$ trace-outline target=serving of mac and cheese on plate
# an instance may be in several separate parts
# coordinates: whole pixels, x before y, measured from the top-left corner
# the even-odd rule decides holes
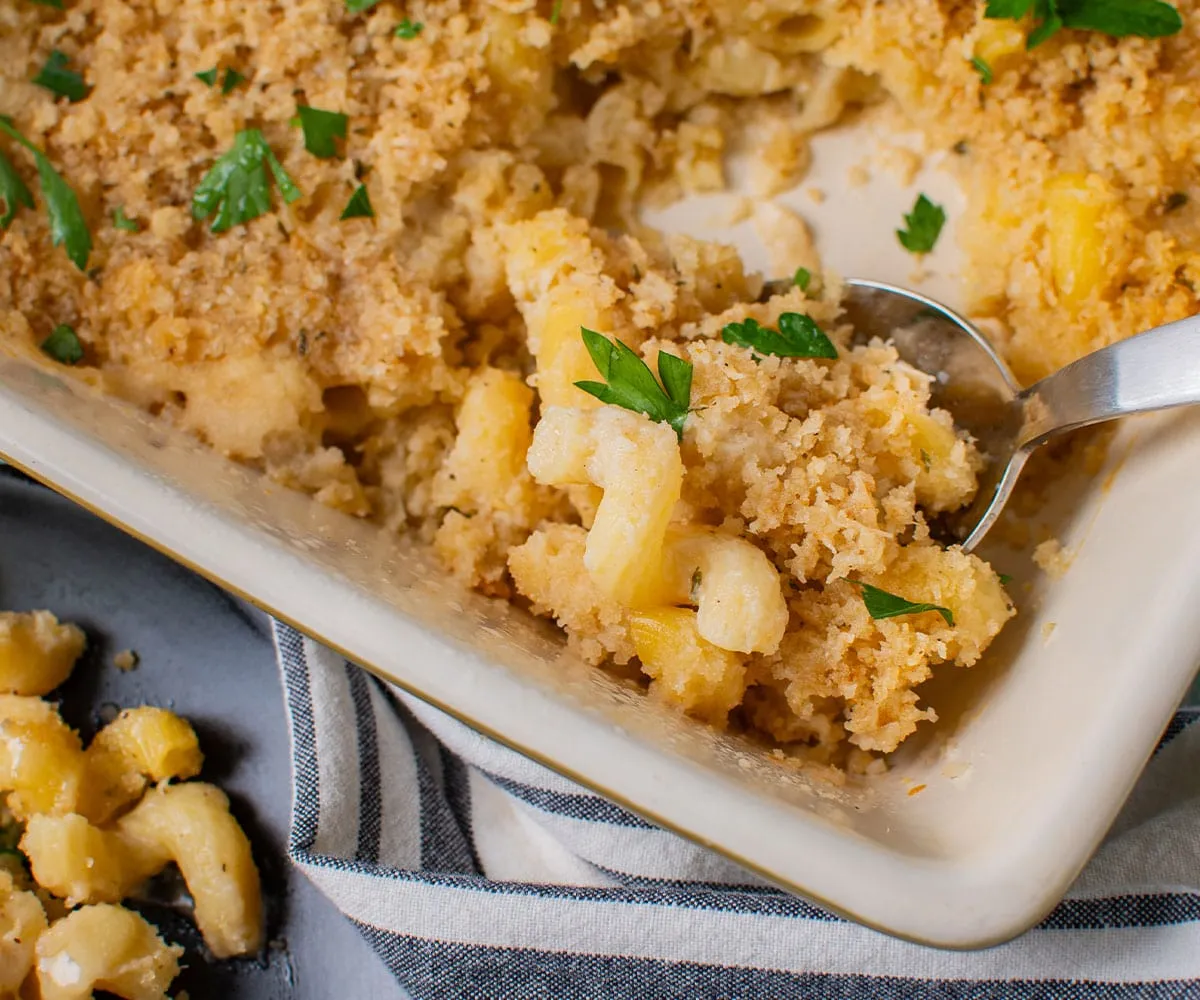
[[[22,2],[4,9],[0,59],[0,328],[7,351],[38,354],[326,505],[427,542],[463,583],[554,620],[585,660],[639,677],[653,695],[708,723],[752,732],[803,760],[867,771],[934,715],[915,689],[939,667],[974,666],[1015,610],[998,573],[984,560],[933,540],[930,521],[971,501],[983,461],[974,442],[930,402],[930,377],[904,364],[886,342],[858,343],[840,316],[840,276],[822,269],[801,217],[783,216],[784,286],[747,271],[733,249],[648,228],[642,207],[726,187],[729,157],[748,153],[751,197],[765,200],[804,179],[812,133],[863,114],[922,131],[927,150],[946,155],[968,196],[960,232],[972,315],[985,319],[1019,376],[1034,379],[1111,340],[1195,311],[1196,234],[1190,171],[1200,140],[1187,78],[1197,45],[1191,8],[1145,0],[1134,18],[1119,4],[1048,19],[1034,9],[924,0],[672,0],[634,5],[591,0],[300,0],[253,6],[185,0],[166,9],[99,0],[64,0],[62,8]],[[938,242],[947,209],[923,194],[903,217],[881,219],[862,241],[898,241],[917,266]]]

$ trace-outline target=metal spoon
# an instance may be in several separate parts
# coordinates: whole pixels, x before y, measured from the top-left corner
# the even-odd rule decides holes
[[[1047,440],[1072,430],[1131,414],[1200,403],[1200,316],[1164,325],[1091,353],[1024,390],[981,332],[966,319],[941,304],[915,292],[871,280],[848,279],[844,304],[846,318],[863,342],[876,337],[893,342],[903,360],[934,376],[931,404],[948,410],[957,425],[973,435],[987,462],[974,501],[947,521],[948,534],[968,551],[976,547],[998,519],[1030,454]]]

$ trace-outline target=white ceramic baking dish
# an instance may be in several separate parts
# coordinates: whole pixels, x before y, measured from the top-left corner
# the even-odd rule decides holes
[[[1200,480],[1200,411],[1140,420],[1119,437],[1108,471],[1082,485],[1065,483],[1046,518],[1074,556],[1062,580],[1036,579],[1019,589],[1021,611],[981,666],[933,681],[924,694],[943,718],[904,745],[889,772],[858,789],[808,779],[750,746],[677,716],[569,656],[554,629],[518,611],[462,590],[421,550],[261,479],[122,404],[103,398],[59,369],[17,358],[0,358],[0,455],[125,529],[462,720],[663,825],[686,834],[776,882],[867,924],[920,942],[953,947],[981,946],[1010,938],[1033,924],[1058,901],[1113,819],[1200,661],[1200,532],[1194,528]],[[880,177],[878,187],[854,194],[855,218],[828,229],[827,260],[845,272],[905,282],[912,262],[891,246],[891,230],[916,190]],[[833,203],[847,156],[835,134],[818,150],[818,178]],[[951,291],[949,250],[934,260],[934,294]],[[660,220],[702,231],[706,205]],[[928,174],[917,181],[953,207],[958,202],[942,181]],[[1024,559],[1002,552],[998,568],[1018,571]],[[869,224],[872,240],[846,237]]]

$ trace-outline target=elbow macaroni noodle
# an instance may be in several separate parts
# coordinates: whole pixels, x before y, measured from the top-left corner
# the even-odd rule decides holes
[[[17,995],[35,981],[42,1000],[78,1000],[100,989],[134,1000],[161,998],[179,970],[180,948],[165,944],[141,916],[119,905],[121,900],[172,861],[178,866],[193,900],[195,920],[210,951],[219,958],[252,953],[262,945],[264,928],[259,877],[247,838],[232,815],[225,794],[211,784],[185,781],[199,774],[203,759],[194,730],[186,720],[164,709],[146,706],[126,710],[98,732],[86,749],[52,704],[40,698],[64,681],[83,648],[83,634],[75,626],[59,624],[49,612],[0,616],[0,795],[6,794],[8,813],[25,828],[19,843],[34,879],[0,865],[0,998]]]
[[[611,407],[584,409],[548,407],[536,428],[528,459],[529,470],[538,481],[553,486],[591,483],[604,490],[586,544],[584,565],[601,591],[627,607],[645,607],[663,603],[662,563],[666,530],[682,488],[683,468],[675,433],[666,425],[652,422],[641,415]]]
[[[603,491],[585,544],[583,565],[601,594],[632,610],[631,635],[637,654],[660,695],[690,711],[719,723],[740,700],[745,688],[743,653],[773,653],[779,646],[790,617],[778,572],[761,550],[745,539],[716,530],[670,524],[682,489],[683,469],[678,442],[672,428],[628,411],[609,406],[590,409],[547,407],[535,431],[527,462],[534,479],[548,485],[592,484]],[[677,606],[695,604],[694,611]]]

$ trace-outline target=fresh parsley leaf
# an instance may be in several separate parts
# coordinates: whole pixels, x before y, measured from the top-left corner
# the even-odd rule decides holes
[[[29,151],[33,157],[38,171],[40,188],[46,205],[53,246],[64,244],[68,257],[81,271],[85,269],[92,245],[90,234],[76,195],[54,168],[44,152],[23,136],[8,117],[0,115],[0,132],[7,135]],[[22,202],[18,192],[14,197]]]
[[[235,69],[227,67],[224,72],[221,85],[221,90],[223,95],[227,95],[246,79],[246,78]]]
[[[394,34],[395,36],[405,40],[414,40],[424,29],[424,24],[420,22],[413,22],[406,16],[395,29]]]
[[[1160,0],[989,0],[984,16],[991,19],[1019,19],[1032,12],[1038,23],[1027,39],[1027,49],[1036,48],[1063,27],[1081,30],[1092,30],[1118,38],[1132,36],[1155,38],[1177,34],[1182,28],[1182,18],[1175,7]]]
[[[975,56],[970,60],[971,66],[975,69],[979,76],[982,84],[986,86],[993,82],[993,71],[987,62],[980,57]]]
[[[15,217],[20,206],[34,209],[34,200],[31,192],[17,172],[13,164],[0,152],[0,201],[4,202],[5,210],[0,219],[0,229],[7,229]]]
[[[811,272],[803,267],[799,267],[796,271],[793,277],[793,283],[803,292],[807,292],[811,283],[812,277]]]
[[[30,0],[35,4],[61,10],[63,9],[63,5],[62,0]]]
[[[339,220],[345,220],[355,218],[373,218],[375,214],[369,198],[369,194],[365,184],[361,185],[354,191]]]
[[[1041,45],[1059,31],[1063,26],[1062,20],[1054,7],[1052,0],[1039,0],[1039,15],[1042,19],[1038,25],[1030,33],[1026,41],[1026,49],[1031,50]],[[1042,14],[1042,7],[1046,9]]]
[[[689,410],[693,367],[690,363],[661,350],[658,356],[658,368],[661,385],[644,361],[626,344],[581,327],[582,340],[605,383],[582,381],[574,383],[577,387],[604,402],[645,414],[653,420],[668,423],[682,440],[683,429]]]
[[[983,16],[988,19],[1019,19],[1027,13],[1033,5],[1034,0],[989,0]]]
[[[1082,30],[1093,30],[1115,37],[1137,36],[1147,38],[1155,38],[1173,35],[1182,30],[1183,24],[1179,11],[1175,7],[1160,0],[1056,0],[1057,12],[1065,27]]]
[[[381,0],[345,0],[346,10],[351,13],[362,13],[374,7]]]
[[[848,582],[855,584],[860,587],[864,603],[872,619],[879,620],[931,611],[938,612],[949,626],[955,625],[952,611],[946,607],[922,602],[913,602],[858,580],[848,578]]]
[[[1012,582],[1012,576],[1008,574],[1004,573],[998,573],[998,579],[1001,584],[1005,586]]]
[[[306,150],[319,158],[331,158],[337,155],[336,138],[345,139],[347,134],[348,118],[346,114],[300,105],[297,110],[300,123],[303,130]]]
[[[73,328],[65,324],[60,324],[40,345],[42,350],[52,358],[60,363],[73,366],[83,359],[84,355],[83,347]]]
[[[564,0],[555,0],[551,12],[549,22],[552,25],[557,26],[561,20],[563,4]]]
[[[266,142],[259,129],[246,129],[237,133],[232,148],[217,160],[196,189],[192,201],[192,216],[197,219],[203,219],[217,213],[211,231],[218,233],[228,230],[231,226],[251,221],[270,210],[271,205],[267,172],[268,166],[286,202],[294,202],[301,194]]]
[[[904,216],[907,229],[897,230],[896,234],[902,246],[911,253],[922,254],[932,251],[937,241],[946,220],[945,210],[931,201],[922,193],[916,200],[912,212]]]
[[[194,76],[205,84],[210,88],[216,84],[218,77],[218,67],[215,66],[210,69],[205,71],[195,73]]]
[[[34,77],[32,82],[74,103],[84,100],[90,93],[92,88],[84,80],[80,74],[67,68],[69,64],[69,57],[58,49],[52,51],[39,73]]]
[[[139,231],[139,226],[137,222],[127,217],[122,206],[118,206],[113,214],[113,224],[114,228],[120,231],[133,232]]]
[[[802,314],[789,312],[781,314],[778,321],[778,331],[762,327],[756,320],[749,318],[742,322],[727,324],[722,331],[722,339],[725,343],[747,348],[762,355],[799,358],[838,358],[837,349],[812,318]]]

